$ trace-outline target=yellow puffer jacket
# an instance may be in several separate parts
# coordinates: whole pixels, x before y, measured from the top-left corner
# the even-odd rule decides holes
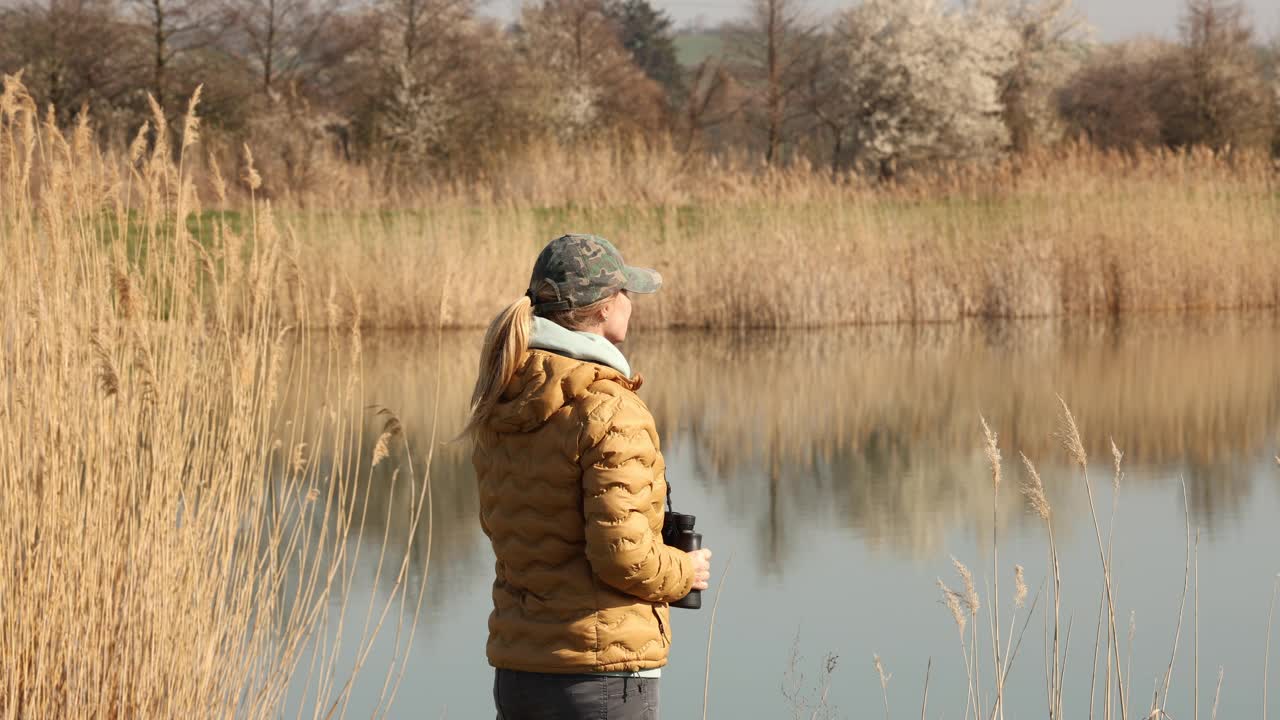
[[[481,523],[497,557],[487,655],[493,667],[532,672],[579,673],[645,670],[664,666],[667,660],[671,636],[668,603],[686,595],[692,587],[693,569],[688,554],[663,544],[661,530],[666,493],[665,468],[652,415],[634,391],[640,385],[612,368],[539,350],[530,350],[477,437],[473,458],[478,477]]]

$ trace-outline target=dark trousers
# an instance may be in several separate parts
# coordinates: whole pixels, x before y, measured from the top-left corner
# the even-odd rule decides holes
[[[659,720],[659,678],[629,678],[594,675],[568,675],[533,673],[497,669],[495,673],[494,696],[498,720]]]

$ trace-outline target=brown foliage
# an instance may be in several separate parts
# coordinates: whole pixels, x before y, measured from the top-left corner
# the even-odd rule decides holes
[[[1280,120],[1277,116],[1277,99],[1274,87],[1267,80],[1243,6],[1234,0],[1189,0],[1183,23],[1183,41],[1175,45],[1143,40],[1101,50],[1060,92],[1060,112],[1076,134],[1103,148],[1129,148],[1161,144],[1176,148],[1206,146],[1215,150],[1244,149],[1267,151]]]
[[[1162,137],[1162,122],[1154,106],[1154,90],[1159,60],[1170,52],[1167,47],[1153,42],[1140,42],[1120,45],[1100,51],[1069,82],[1059,93],[1059,110],[1074,133],[1097,147],[1105,149],[1131,149],[1135,147],[1158,145]]]

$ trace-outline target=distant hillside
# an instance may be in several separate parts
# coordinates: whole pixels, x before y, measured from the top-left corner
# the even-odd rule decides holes
[[[678,33],[674,39],[678,60],[683,67],[694,67],[709,57],[720,53],[723,48],[723,40],[721,35],[718,31],[708,30],[707,31],[685,32]]]

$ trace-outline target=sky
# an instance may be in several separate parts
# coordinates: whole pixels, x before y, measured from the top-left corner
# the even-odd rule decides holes
[[[1096,38],[1105,41],[1119,40],[1139,35],[1151,35],[1169,38],[1176,36],[1184,0],[1074,0],[1074,4],[1094,28]],[[709,26],[744,15],[748,0],[650,0],[654,5],[666,11],[680,27],[700,19]],[[1256,27],[1264,38],[1280,34],[1280,3],[1275,0],[1246,0],[1246,5],[1251,9]],[[484,13],[505,19],[514,18],[520,0],[489,0],[484,6]],[[809,5],[818,15],[832,13],[851,4],[852,0],[808,0]]]

